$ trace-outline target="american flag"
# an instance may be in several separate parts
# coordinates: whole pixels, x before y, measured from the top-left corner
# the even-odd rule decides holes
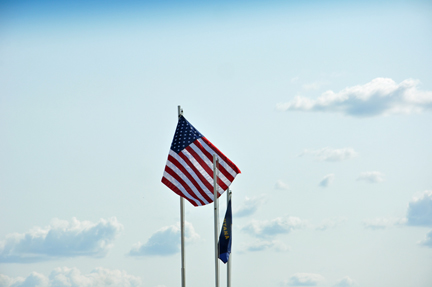
[[[240,171],[237,166],[209,141],[182,116],[180,116],[178,123],[169,153],[162,181],[163,183],[177,194],[183,197],[195,206],[200,206],[205,205],[214,201],[213,182],[213,154],[216,154],[219,162],[217,176],[218,188],[217,186],[218,198],[230,185],[236,176]]]

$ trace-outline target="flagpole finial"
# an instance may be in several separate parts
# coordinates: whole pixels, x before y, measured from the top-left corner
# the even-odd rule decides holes
[[[183,110],[179,104],[178,106],[178,117],[182,116],[183,114]]]

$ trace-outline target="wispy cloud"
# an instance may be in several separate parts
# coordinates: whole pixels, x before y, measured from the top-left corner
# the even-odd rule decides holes
[[[30,286],[47,287],[69,287],[73,286],[88,287],[102,287],[109,286],[116,287],[120,286],[129,287],[136,287],[141,286],[142,282],[141,278],[128,274],[124,271],[118,270],[113,270],[100,267],[95,269],[86,275],[82,274],[81,271],[76,268],[61,267],[63,268],[55,268],[48,277],[44,275],[36,272],[33,272],[26,277],[15,277],[15,278],[0,274],[0,286],[5,287],[26,287]]]
[[[364,227],[370,229],[377,230],[384,229],[395,226],[405,225],[406,223],[406,218],[376,218],[372,219],[364,220],[363,223]]]
[[[297,217],[287,217],[283,218],[279,217],[272,220],[262,221],[257,221],[255,220],[250,223],[242,228],[242,230],[254,236],[264,238],[268,238],[274,236],[278,234],[285,234],[289,233],[294,230],[304,228],[308,222]]]
[[[278,190],[289,190],[289,185],[282,181],[283,180],[278,180],[275,184],[274,188]]]
[[[407,214],[405,218],[384,218],[386,217],[364,220],[363,224],[365,228],[377,230],[384,229],[395,226],[407,225],[412,226],[417,226],[432,227],[432,191],[424,191],[418,197],[414,197],[408,204]]]
[[[293,275],[287,280],[285,281],[280,285],[285,286],[315,286],[319,283],[325,280],[325,279],[322,275],[318,274],[310,273],[297,273]]]
[[[298,82],[300,78],[297,76],[290,79],[292,80],[289,80],[293,83],[297,83]]]
[[[95,223],[88,221],[80,221],[74,218],[70,222],[62,220],[54,219],[50,225],[44,228],[36,227],[26,233],[20,234],[16,233],[7,235],[5,240],[0,242],[0,262],[8,262],[25,263],[41,261],[64,257],[88,256],[95,257],[104,257],[112,247],[114,239],[118,236],[124,227],[114,217],[107,220],[103,219]]]
[[[345,217],[337,217],[339,218],[325,219],[324,219],[322,223],[314,228],[317,230],[323,231],[332,228],[334,228],[341,224],[347,220]]]
[[[355,281],[350,278],[351,277],[346,276],[345,277],[341,279],[336,282],[335,287],[351,287],[356,286],[356,285]]]
[[[353,158],[359,155],[358,154],[353,148],[345,148],[335,149],[326,147],[324,148],[315,150],[305,149],[299,156],[311,155],[314,156],[315,160],[320,161],[336,162],[345,160]]]
[[[329,174],[325,176],[324,176],[321,181],[320,180],[319,186],[324,187],[324,188],[329,186],[333,182],[334,178],[334,174]]]
[[[255,252],[267,250],[271,249],[272,250],[279,252],[284,252],[289,250],[289,247],[282,242],[278,240],[257,240],[257,241],[249,243],[241,247],[241,251],[239,252],[243,253],[247,251],[251,252]]]
[[[427,232],[426,238],[422,240],[419,242],[417,242],[421,245],[432,248],[432,229],[428,234]]]
[[[374,171],[371,171],[367,172],[362,172],[358,178],[356,179],[359,180],[365,181],[371,183],[376,183],[384,181],[384,174],[380,173],[382,172]]]
[[[407,224],[414,226],[425,226],[429,227],[432,226],[432,191],[424,191],[420,197],[414,197],[412,201],[409,203],[407,213]]]
[[[167,226],[162,228],[157,231],[150,237],[146,243],[139,242],[133,245],[131,249],[128,254],[130,256],[169,256],[180,252],[180,228],[179,223],[175,225]],[[200,236],[196,233],[191,223],[185,221],[185,240],[190,243],[199,240]]]
[[[398,84],[390,78],[377,78],[368,83],[347,88],[337,93],[330,90],[324,93],[316,100],[298,96],[291,102],[277,104],[276,109],[282,111],[299,111],[340,113],[346,115],[357,117],[367,117],[383,115],[400,114],[407,114],[418,113],[432,109],[432,91],[422,91],[418,89],[419,80],[411,79],[405,80]]]
[[[245,200],[240,206],[233,214],[237,217],[244,217],[249,216],[253,214],[265,203],[266,199],[266,195],[264,193],[263,195],[252,197],[251,198],[247,197],[246,196]]]

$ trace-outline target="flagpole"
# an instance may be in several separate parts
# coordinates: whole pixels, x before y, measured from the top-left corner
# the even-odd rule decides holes
[[[232,254],[230,254],[229,259],[227,263],[227,287],[231,287],[231,268]],[[232,198],[232,195],[230,190],[228,187],[227,192],[227,207],[229,203],[229,202]],[[232,235],[233,234],[229,235],[232,236]]]
[[[185,235],[184,229],[185,223],[184,200],[184,198],[180,196],[180,219],[181,239],[181,285],[182,287],[186,287],[185,278],[185,239],[184,241]],[[179,119],[182,114],[183,114],[183,110],[182,110],[180,105],[178,105],[178,115]]]
[[[214,191],[214,228],[215,234],[215,279],[216,287],[219,287],[219,261],[218,234],[219,230],[218,217],[218,207],[217,186],[217,170],[218,160],[216,154],[213,154],[213,169]]]

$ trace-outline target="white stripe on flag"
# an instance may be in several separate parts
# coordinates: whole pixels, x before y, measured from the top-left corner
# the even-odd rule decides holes
[[[210,203],[201,195],[201,194],[197,189],[195,186],[189,179],[176,165],[172,163],[168,160],[166,165],[172,169],[189,187],[197,197],[201,200],[206,204]]]
[[[213,172],[214,167],[213,166],[213,162],[211,162],[203,152],[193,143],[189,145],[198,155],[201,157]],[[227,186],[229,186],[231,182],[220,172],[218,172],[218,178],[224,182]],[[220,190],[222,191],[219,191],[219,187],[218,185],[218,190],[221,195],[224,191],[221,187]],[[211,180],[212,184],[213,184],[213,179]],[[214,151],[213,153],[215,153]]]
[[[198,205],[200,206],[202,205],[199,201],[192,197],[178,181],[165,171],[164,172],[164,177],[174,185],[181,191],[183,195],[193,201]]]
[[[197,169],[205,178],[211,185],[212,187],[214,182],[213,179],[195,158],[192,154],[191,154],[185,149],[181,151],[191,162]],[[199,154],[197,153],[200,158],[205,161],[205,160],[209,161],[207,157],[201,153]],[[213,194],[213,190],[206,189],[204,190],[209,196]],[[221,195],[224,191],[219,185],[217,189]],[[194,151],[196,151],[196,146],[192,144],[190,146],[192,147],[192,145],[195,147]],[[213,196],[210,197],[214,200]],[[211,168],[213,171],[212,167]]]
[[[221,165],[235,178],[237,174],[223,159],[218,156],[219,160],[219,164]],[[201,143],[201,144],[210,154],[214,154],[215,153],[201,138],[197,140]]]
[[[192,176],[199,186],[211,199],[213,202],[214,198],[213,193],[209,194],[211,193],[207,192],[208,190],[204,183],[203,183],[199,177],[190,166],[186,163],[182,157],[181,157],[175,152],[171,150],[170,150],[169,154],[174,158],[181,164],[183,168],[185,168],[188,173]]]

